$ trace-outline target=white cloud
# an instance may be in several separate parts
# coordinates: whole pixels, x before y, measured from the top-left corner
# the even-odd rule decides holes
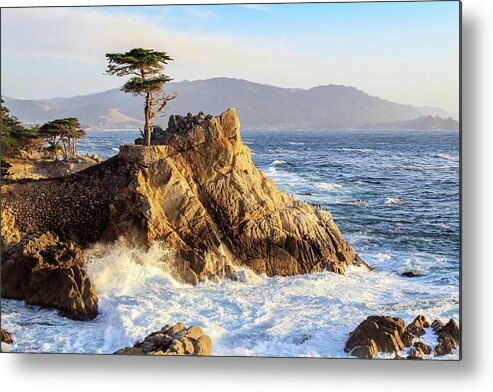
[[[192,79],[216,76],[231,76],[260,74],[267,69],[274,69],[279,63],[282,47],[276,43],[266,40],[250,40],[233,37],[191,34],[162,27],[163,19],[124,14],[111,14],[97,10],[79,10],[64,8],[33,8],[29,9],[8,9],[2,11],[2,77],[9,90],[14,86],[18,69],[17,64],[31,62],[38,64],[40,60],[50,61],[46,66],[36,67],[31,74],[24,74],[23,78],[43,78],[43,73],[50,74],[53,68],[70,67],[73,62],[80,63],[77,69],[81,69],[81,64],[90,64],[100,67],[102,73],[106,65],[105,53],[125,51],[135,47],[146,47],[166,51],[176,60],[169,65],[168,73],[177,79]],[[45,80],[48,88],[43,88],[44,95],[63,95],[62,91],[49,93],[49,78]],[[100,75],[81,74],[78,83],[90,78],[97,80]],[[88,68],[87,72],[93,72],[93,68]]]

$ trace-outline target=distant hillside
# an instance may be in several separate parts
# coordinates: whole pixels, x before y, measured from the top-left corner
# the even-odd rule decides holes
[[[368,95],[364,92],[352,87],[333,85],[315,87],[310,89],[294,89],[282,88],[229,78],[215,78],[204,80],[169,83],[169,90],[178,92],[179,98],[169,103],[168,114],[183,114],[202,111],[206,113],[219,114],[229,107],[236,107],[244,129],[326,129],[359,128],[372,124],[412,120],[425,115],[448,117],[448,113],[438,108],[403,105]],[[121,92],[118,88],[99,93],[68,98],[59,98],[40,100],[22,100],[4,97],[6,106],[23,122],[29,124],[41,123],[61,117],[73,116],[79,118],[84,127],[99,128],[134,128],[142,126],[143,99]],[[160,121],[166,123],[166,117]]]
[[[391,130],[459,130],[459,123],[451,117],[445,118],[444,117],[427,115],[428,116],[422,116],[412,120],[383,123],[370,125],[364,128],[372,129]]]

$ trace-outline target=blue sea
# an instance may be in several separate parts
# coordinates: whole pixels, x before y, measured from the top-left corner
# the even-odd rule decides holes
[[[258,276],[247,270],[241,271],[243,278],[238,281],[223,280],[219,283],[204,283],[194,286],[178,283],[166,271],[166,262],[173,254],[157,244],[145,251],[130,248],[123,242],[112,245],[97,245],[86,252],[87,269],[98,293],[101,315],[93,322],[77,322],[58,316],[56,311],[27,306],[20,301],[2,300],[2,326],[18,337],[11,351],[109,353],[135,342],[165,324],[179,321],[202,326],[213,339],[215,355],[348,357],[343,348],[349,332],[368,316],[380,314],[402,317],[408,323],[421,313],[429,319],[459,319],[459,133],[455,131],[251,131],[242,131],[242,140],[251,150],[255,165],[273,179],[281,190],[330,211],[344,236],[359,255],[374,268],[373,273],[351,267],[345,277],[328,272],[290,277],[274,277]],[[89,131],[86,138],[78,143],[80,152],[94,153],[106,158],[116,154],[120,144],[130,144],[138,135],[137,131]],[[435,342],[430,330],[422,339],[428,342]],[[405,272],[418,275],[412,278],[401,276]],[[457,352],[445,359],[458,359]]]

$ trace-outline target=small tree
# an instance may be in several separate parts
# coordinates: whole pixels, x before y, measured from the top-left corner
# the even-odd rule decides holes
[[[132,77],[121,89],[126,93],[131,93],[136,96],[145,96],[144,116],[145,120],[144,131],[144,145],[151,145],[151,126],[154,118],[165,109],[166,104],[177,96],[177,93],[165,94],[163,92],[165,84],[173,80],[162,72],[169,61],[174,61],[166,52],[160,52],[150,49],[136,48],[124,53],[109,53],[105,55],[109,62],[107,69],[108,74],[122,77],[131,75]]]
[[[76,154],[76,140],[85,136],[85,132],[80,128],[80,124],[77,118],[64,118],[51,121],[43,125],[40,129],[40,134],[47,139],[50,146],[49,149],[57,154],[60,150],[63,160],[69,161],[75,158]]]

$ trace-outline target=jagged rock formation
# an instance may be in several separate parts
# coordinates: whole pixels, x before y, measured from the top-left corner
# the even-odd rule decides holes
[[[430,355],[432,351],[430,346],[425,343],[420,341],[417,341],[413,343],[413,348],[410,350],[415,350],[415,353],[412,352],[414,351],[410,351],[411,355],[422,358],[426,355]]]
[[[444,325],[441,321],[435,320],[432,324],[432,328],[437,336],[437,340],[438,344],[435,348],[434,353],[435,355],[439,356],[447,354],[452,354],[454,349],[459,348],[460,336],[460,332],[458,323],[454,320],[450,319],[448,323]]]
[[[205,335],[199,326],[192,326],[187,329],[185,325],[180,322],[173,326],[167,325],[163,327],[160,331],[154,332],[149,335],[141,342],[136,343],[133,347],[128,347],[117,351],[113,354],[138,355],[193,355],[208,356],[212,355],[212,342],[209,336]]]
[[[423,335],[427,333],[426,329],[430,327],[430,324],[423,315],[419,315],[406,327],[403,319],[386,316],[371,316],[359,324],[349,335],[344,348],[345,352],[360,358],[371,359],[379,353],[393,353],[396,359],[401,359],[402,352],[409,347],[406,359],[422,359],[427,355],[439,356],[453,353],[453,350],[459,347],[460,335],[458,323],[452,319],[445,325],[439,320],[434,321],[431,326],[438,338],[436,347],[433,351],[430,346],[420,340]]]
[[[423,315],[419,315],[406,327],[406,331],[418,337],[422,336],[426,333],[425,329],[430,327],[429,323]]]
[[[411,346],[413,337],[406,329],[404,320],[400,318],[394,318],[387,316],[370,316],[365,320],[350,334],[345,346],[344,351],[354,356],[361,358],[373,358],[378,352],[391,353],[398,353],[406,347]]]
[[[354,252],[344,239],[329,213],[279,191],[273,182],[254,166],[248,148],[241,141],[239,118],[233,108],[216,117],[203,115],[171,116],[168,129],[154,136],[153,146],[123,146],[117,157],[66,178],[26,182],[22,184],[10,184],[2,187],[5,220],[16,235],[2,233],[2,240],[11,242],[37,231],[53,231],[64,240],[72,240],[85,244],[100,240],[113,241],[122,236],[136,245],[143,246],[159,241],[165,246],[176,251],[176,257],[169,267],[178,279],[192,283],[218,276],[233,276],[234,266],[241,265],[268,275],[293,275],[327,270],[343,274],[347,265],[357,265],[369,268]]]
[[[81,249],[75,244],[71,242],[65,243],[60,241],[56,235],[49,233],[28,236],[7,251],[1,265],[1,297],[25,300],[27,304],[58,308],[62,315],[79,320],[89,320],[95,318],[98,313],[96,293],[83,268],[84,261]]]
[[[249,150],[241,141],[239,120],[234,108],[217,117],[200,115],[171,116],[167,130],[154,137],[152,147],[126,146],[121,150],[120,158],[147,165],[137,175],[136,186],[117,196],[112,210],[110,227],[105,234],[111,239],[130,232],[148,243],[160,240],[173,249],[178,250],[185,264],[180,263],[185,281],[195,282],[214,275],[229,272],[229,264],[246,266],[257,272],[269,275],[291,275],[327,270],[343,274],[347,265],[366,265],[345,241],[330,214],[280,192],[272,181],[254,167]]]

